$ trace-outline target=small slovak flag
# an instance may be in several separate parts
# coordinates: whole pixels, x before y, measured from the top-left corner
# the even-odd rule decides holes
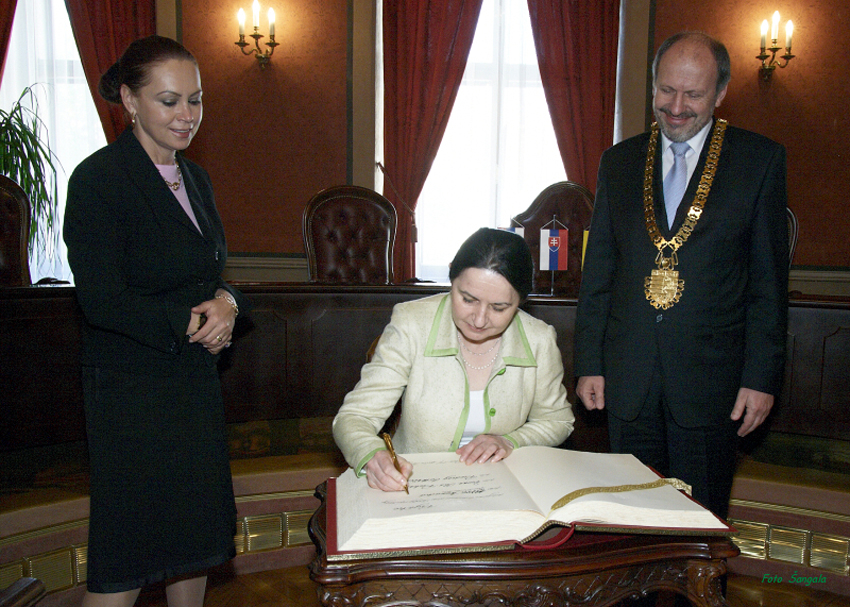
[[[568,270],[568,229],[563,228],[561,229],[542,229],[540,235],[540,265],[539,269],[542,271],[555,270]]]
[[[511,226],[513,227],[508,227],[498,228],[501,230],[512,232],[519,235],[524,237],[524,228],[519,226],[515,227]]]

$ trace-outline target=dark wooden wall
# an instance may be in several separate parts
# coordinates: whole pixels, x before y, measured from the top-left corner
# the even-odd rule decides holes
[[[346,392],[355,385],[369,345],[388,322],[393,304],[444,290],[436,286],[332,287],[298,284],[276,285],[243,285],[242,289],[256,304],[252,312],[240,321],[234,346],[225,352],[221,367],[228,422],[237,422],[334,416]],[[0,452],[85,439],[79,363],[80,315],[71,286],[0,289],[0,417]],[[850,303],[791,302],[785,385],[769,425],[769,430],[850,441]],[[575,300],[537,297],[526,303],[525,310],[556,327],[564,362],[570,401],[576,403],[571,368]],[[586,450],[607,449],[603,413],[592,414],[577,406],[577,426],[569,446]]]

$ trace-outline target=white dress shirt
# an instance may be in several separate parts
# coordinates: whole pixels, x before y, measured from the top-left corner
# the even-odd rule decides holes
[[[694,137],[687,141],[691,149],[686,152],[687,170],[687,184],[690,180],[696,168],[700,154],[706,139],[713,126],[714,122],[710,120]],[[673,166],[674,156],[671,146],[671,141],[661,132],[662,148],[662,181],[666,176]]]

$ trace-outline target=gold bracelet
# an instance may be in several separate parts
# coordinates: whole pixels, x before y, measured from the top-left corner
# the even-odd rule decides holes
[[[218,294],[214,297],[217,299],[222,299],[226,301],[226,302],[230,304],[236,316],[239,314],[239,309],[237,304],[234,298],[229,294],[224,293],[222,294]]]

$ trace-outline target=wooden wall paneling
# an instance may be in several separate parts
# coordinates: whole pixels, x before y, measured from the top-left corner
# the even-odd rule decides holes
[[[224,352],[221,368],[223,399],[227,404],[227,422],[238,422],[285,417],[276,414],[294,391],[290,376],[290,361],[297,361],[298,357],[290,357],[288,334],[292,323],[285,311],[259,303],[244,320],[237,322],[233,346]]]
[[[532,315],[556,327],[558,347],[561,351],[565,370],[564,382],[575,417],[574,431],[565,443],[567,448],[583,451],[602,452],[610,451],[607,429],[607,411],[588,411],[578,399],[575,390],[575,379],[573,375],[573,355],[574,329],[576,310],[576,300],[560,300],[541,298],[535,298],[522,307]]]
[[[850,439],[850,380],[846,369],[850,369],[850,310],[845,306],[827,303],[801,302],[789,308],[789,349],[786,361],[786,373],[783,390],[769,419],[769,430],[844,440]]]
[[[398,303],[442,291],[444,287],[417,289],[402,289],[390,287],[376,289],[352,287],[326,289],[312,299],[319,313],[311,315],[310,326],[309,356],[312,362],[310,373],[310,384],[304,392],[307,397],[302,414],[306,416],[334,416],[341,405],[346,394],[356,385],[370,345],[380,335],[390,319],[393,306]]]
[[[823,341],[822,370],[818,406],[819,411],[822,415],[845,428],[850,428],[850,326],[843,325],[837,328],[835,332],[825,337]]]
[[[239,321],[234,345],[225,352],[220,369],[228,423],[331,417],[336,413],[347,391],[356,384],[370,343],[381,333],[396,303],[444,291],[446,286],[335,287],[291,283],[245,285],[241,287],[255,307]],[[79,357],[81,317],[72,287],[31,287],[0,290],[0,452],[85,440]],[[783,390],[764,430],[850,441],[850,321],[850,303],[795,301],[789,311],[787,374]],[[573,372],[573,326],[575,318],[575,300],[534,297],[525,304],[526,311],[556,327],[565,369],[565,384],[576,415],[576,429],[567,444],[571,448],[594,451],[608,449],[605,412],[589,412],[576,400]]]
[[[331,416],[335,415],[342,403],[345,396],[359,381],[361,367],[366,363],[366,354],[372,342],[381,335],[383,329],[390,320],[391,312],[386,306],[370,307],[329,308],[323,316],[312,323],[312,355],[313,367],[311,393],[314,401],[320,403],[320,409],[314,413]]]
[[[78,307],[73,289],[69,287],[26,287],[0,290],[5,297],[0,301],[0,397],[0,451],[12,450],[19,446],[42,446],[85,439],[81,378],[79,362],[82,314]]]
[[[775,400],[774,409],[777,411],[790,406],[791,395],[794,388],[794,364],[799,355],[798,350],[798,336],[791,332],[790,325],[786,337],[786,355],[783,379],[783,384],[780,393]]]

